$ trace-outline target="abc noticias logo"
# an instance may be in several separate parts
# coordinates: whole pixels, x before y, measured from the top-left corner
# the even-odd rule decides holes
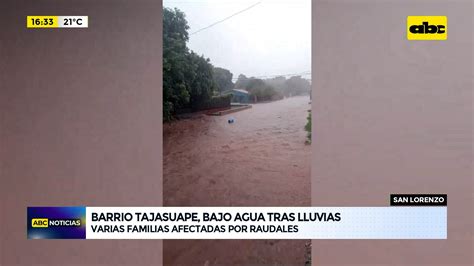
[[[80,227],[81,225],[81,220],[79,219],[57,219],[39,218],[35,218],[31,220],[31,224],[33,228],[39,228],[58,227]]]
[[[86,206],[52,207],[47,206],[43,207],[35,206],[37,207],[27,207],[27,239],[86,239]]]
[[[447,32],[448,28],[447,23],[447,16],[407,16],[407,40],[447,40]]]

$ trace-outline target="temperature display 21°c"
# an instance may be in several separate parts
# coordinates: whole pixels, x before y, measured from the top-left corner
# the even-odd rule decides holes
[[[88,28],[88,16],[47,16],[41,15],[43,16],[27,16],[27,25],[26,23],[27,28]]]

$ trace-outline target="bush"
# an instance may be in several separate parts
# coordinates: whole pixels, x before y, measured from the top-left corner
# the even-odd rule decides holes
[[[199,104],[194,107],[194,111],[198,111],[211,109],[220,108],[226,108],[230,107],[231,103],[232,94],[226,94],[228,95],[215,96],[210,98],[209,100],[201,102]]]
[[[312,138],[312,125],[311,112],[309,112],[307,119],[307,124],[305,125],[305,129],[307,132],[308,142],[311,142]]]
[[[173,105],[172,103],[168,101],[164,101],[163,104],[163,121],[171,121],[173,118]]]

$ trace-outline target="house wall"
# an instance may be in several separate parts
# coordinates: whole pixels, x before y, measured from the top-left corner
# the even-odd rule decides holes
[[[473,217],[472,189],[473,135],[472,130],[473,72],[472,0],[443,1],[405,0],[390,1],[370,0],[318,0],[313,2],[312,25],[313,89],[312,200],[313,206],[387,206],[390,193],[448,193],[448,240],[326,241],[322,240],[312,241],[313,265],[472,265]],[[448,19],[448,41],[407,41],[406,36],[406,16],[421,15],[446,15]]]
[[[162,178],[161,61],[161,1],[142,0],[132,1],[83,0],[64,1],[42,0],[30,1],[0,1],[0,11],[3,23],[0,40],[0,183],[0,207],[0,265],[160,265],[162,260],[162,241],[118,240],[79,241],[61,240],[47,241],[26,239],[26,206],[158,206],[162,205]],[[26,15],[88,15],[89,29],[26,29]]]

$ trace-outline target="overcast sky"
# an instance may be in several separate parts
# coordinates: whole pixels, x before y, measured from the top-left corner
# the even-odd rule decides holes
[[[222,67],[228,69],[233,73],[235,78],[242,73],[248,76],[265,76],[306,72],[311,70],[311,0],[256,0],[252,1],[244,0],[163,0],[164,7],[177,7],[186,14],[191,33],[210,25],[259,2],[261,3],[252,8],[210,28],[189,36],[188,47],[197,53],[209,58],[214,66]]]

